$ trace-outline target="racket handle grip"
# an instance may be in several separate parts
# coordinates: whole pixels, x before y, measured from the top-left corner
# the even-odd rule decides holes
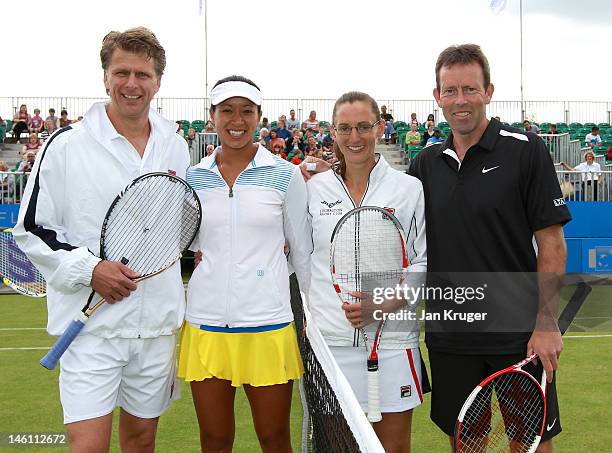
[[[53,370],[64,353],[83,328],[88,318],[85,315],[81,314],[78,318],[73,320],[66,329],[49,352],[41,359],[40,364],[48,370]]]
[[[368,363],[367,381],[368,379],[368,409],[367,418],[372,423],[382,421],[382,415],[380,411],[380,406],[379,375],[378,366],[371,366]]]

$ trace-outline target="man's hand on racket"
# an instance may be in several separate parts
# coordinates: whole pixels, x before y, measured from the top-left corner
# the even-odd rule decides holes
[[[134,279],[140,277],[140,274],[131,270],[128,266],[116,261],[101,260],[96,266],[93,271],[91,285],[94,290],[106,300],[106,302],[112,304],[120,301],[127,296],[138,287]]]
[[[563,343],[560,331],[540,331],[536,330],[532,334],[528,343],[527,350],[527,357],[533,354],[537,354],[538,358],[542,363],[544,369],[547,375],[547,382],[551,384],[553,377],[553,371],[557,369],[558,365],[558,359],[563,349]]]

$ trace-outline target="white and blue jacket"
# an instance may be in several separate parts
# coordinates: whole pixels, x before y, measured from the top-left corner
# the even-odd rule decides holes
[[[292,321],[287,259],[284,253],[285,241],[289,246],[289,261],[295,270],[302,290],[307,290],[310,278],[309,262],[312,244],[307,216],[307,195],[305,182],[298,167],[273,155],[260,144],[255,157],[239,175],[231,189],[223,179],[216,164],[217,150],[187,171],[187,181],[197,192],[203,207],[202,226],[192,248],[203,252],[202,262],[197,266],[189,282],[187,300],[186,321],[196,325],[231,327],[252,327],[267,326]]]
[[[136,177],[152,172],[170,172],[184,178],[190,160],[185,140],[175,133],[176,125],[153,110],[149,111],[150,135],[142,158],[127,140],[116,131],[109,119],[105,109],[105,103],[95,103],[81,121],[61,129],[51,135],[38,155],[23,196],[17,223],[13,231],[17,243],[47,280],[48,332],[53,335],[60,335],[86,302],[91,292],[90,284],[93,270],[100,260],[100,239],[102,224],[111,202]],[[116,304],[104,304],[91,318],[84,328],[84,332],[103,337],[148,338],[171,334],[181,326],[184,314],[185,300],[179,265],[175,265],[161,274],[138,283],[138,288],[128,297]]]

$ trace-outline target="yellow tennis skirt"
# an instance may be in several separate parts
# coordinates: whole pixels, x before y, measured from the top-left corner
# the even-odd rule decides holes
[[[178,376],[186,381],[200,381],[213,377],[231,381],[231,386],[238,387],[244,384],[255,386],[267,386],[286,383],[299,378],[303,372],[303,365],[297,343],[296,331],[293,323],[275,330],[256,332],[223,332],[203,330],[185,321],[182,329],[180,342]]]

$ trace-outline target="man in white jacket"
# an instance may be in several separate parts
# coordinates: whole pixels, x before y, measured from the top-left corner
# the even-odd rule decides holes
[[[108,452],[114,407],[121,407],[119,434],[122,451],[153,451],[158,418],[176,397],[175,374],[175,332],[181,325],[184,314],[184,295],[179,266],[174,266],[163,273],[136,285],[132,279],[137,275],[120,262],[103,261],[98,258],[101,226],[110,203],[127,184],[140,175],[154,171],[168,172],[183,177],[189,164],[189,157],[185,141],[175,133],[175,125],[150,109],[150,102],[159,89],[165,65],[165,52],[153,33],[145,28],[136,28],[122,32],[111,32],[104,38],[100,55],[109,102],[94,104],[81,122],[60,129],[49,138],[39,156],[27,185],[14,234],[18,244],[41,271],[48,282],[48,333],[59,336],[82,307],[93,289],[110,303],[100,308],[62,357],[59,381],[60,397],[72,452]]]

